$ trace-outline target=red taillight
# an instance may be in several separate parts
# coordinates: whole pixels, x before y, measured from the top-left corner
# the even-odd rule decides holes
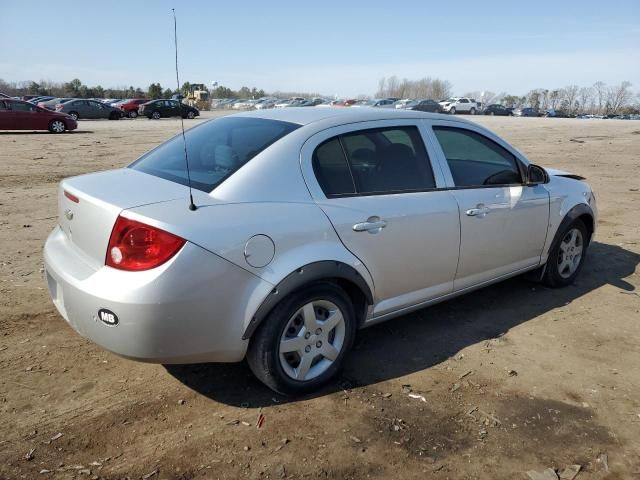
[[[157,228],[119,216],[112,231],[108,245],[105,264],[116,269],[131,271],[138,271],[147,270],[159,266],[167,261],[175,255],[185,243],[185,240],[172,234]]]
[[[65,190],[64,191],[64,196],[70,200],[75,203],[79,203],[79,198]]]

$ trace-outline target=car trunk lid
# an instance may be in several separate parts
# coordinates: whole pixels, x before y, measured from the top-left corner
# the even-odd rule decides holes
[[[139,206],[173,200],[180,198],[187,198],[188,188],[183,185],[169,181],[131,169],[125,168],[64,179],[61,183],[58,194],[59,225],[68,238],[70,244],[84,259],[89,265],[96,269],[104,265],[108,241],[117,217],[123,210]]]

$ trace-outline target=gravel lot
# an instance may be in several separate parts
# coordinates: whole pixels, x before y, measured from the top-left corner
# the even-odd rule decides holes
[[[640,479],[640,280],[637,271],[640,254],[640,197],[638,175],[640,152],[640,121],[472,117],[508,139],[534,162],[584,175],[595,189],[601,216],[597,234],[577,285],[555,291],[518,278],[362,331],[338,383],[310,398],[292,400],[273,394],[254,379],[245,364],[168,367],[130,362],[100,349],[71,331],[50,302],[42,272],[41,246],[56,222],[56,185],[63,177],[122,166],[180,130],[177,120],[80,121],[78,132],[61,135],[27,132],[0,132],[0,478],[76,479],[315,478],[526,479],[525,471],[581,465],[577,479]],[[262,428],[256,426],[260,414],[265,416]]]

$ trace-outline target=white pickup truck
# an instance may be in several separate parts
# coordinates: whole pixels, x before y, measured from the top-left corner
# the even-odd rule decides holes
[[[452,114],[461,113],[468,113],[474,116],[478,110],[478,105],[475,99],[471,99],[466,97],[452,97],[450,98],[439,102],[444,112]]]

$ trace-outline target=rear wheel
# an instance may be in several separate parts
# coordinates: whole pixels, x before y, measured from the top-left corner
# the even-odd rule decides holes
[[[449,111],[449,112],[451,115],[455,115],[456,111],[456,108],[455,107],[451,107]]]
[[[69,114],[72,119],[77,121],[79,118],[79,114],[77,112],[73,111],[69,113]]]
[[[194,119],[195,117],[195,113],[193,111],[189,111],[186,116],[189,119]]]
[[[65,132],[66,128],[65,122],[59,119],[54,119],[49,123],[49,127],[48,128],[50,132],[55,133],[61,133]]]
[[[330,282],[318,282],[293,293],[284,299],[275,307],[252,337],[247,354],[247,361],[255,376],[272,389],[283,394],[296,395],[304,394],[316,390],[331,380],[339,370],[346,354],[353,342],[356,330],[356,324],[353,306],[348,296],[341,288]]]
[[[137,111],[133,110],[129,112],[128,116],[133,119],[137,118],[138,114]]]
[[[159,111],[156,111],[152,112],[151,118],[156,119],[156,120],[161,118],[161,115]]]
[[[547,285],[554,287],[563,287],[573,283],[582,268],[586,254],[586,250],[589,239],[588,232],[584,223],[580,220],[575,220],[562,231],[550,252],[545,270],[544,281]]]
[[[469,113],[472,115],[475,115],[476,111],[477,110],[473,107],[471,108]]]
[[[489,115],[491,116],[495,116],[495,112],[491,111]]]

